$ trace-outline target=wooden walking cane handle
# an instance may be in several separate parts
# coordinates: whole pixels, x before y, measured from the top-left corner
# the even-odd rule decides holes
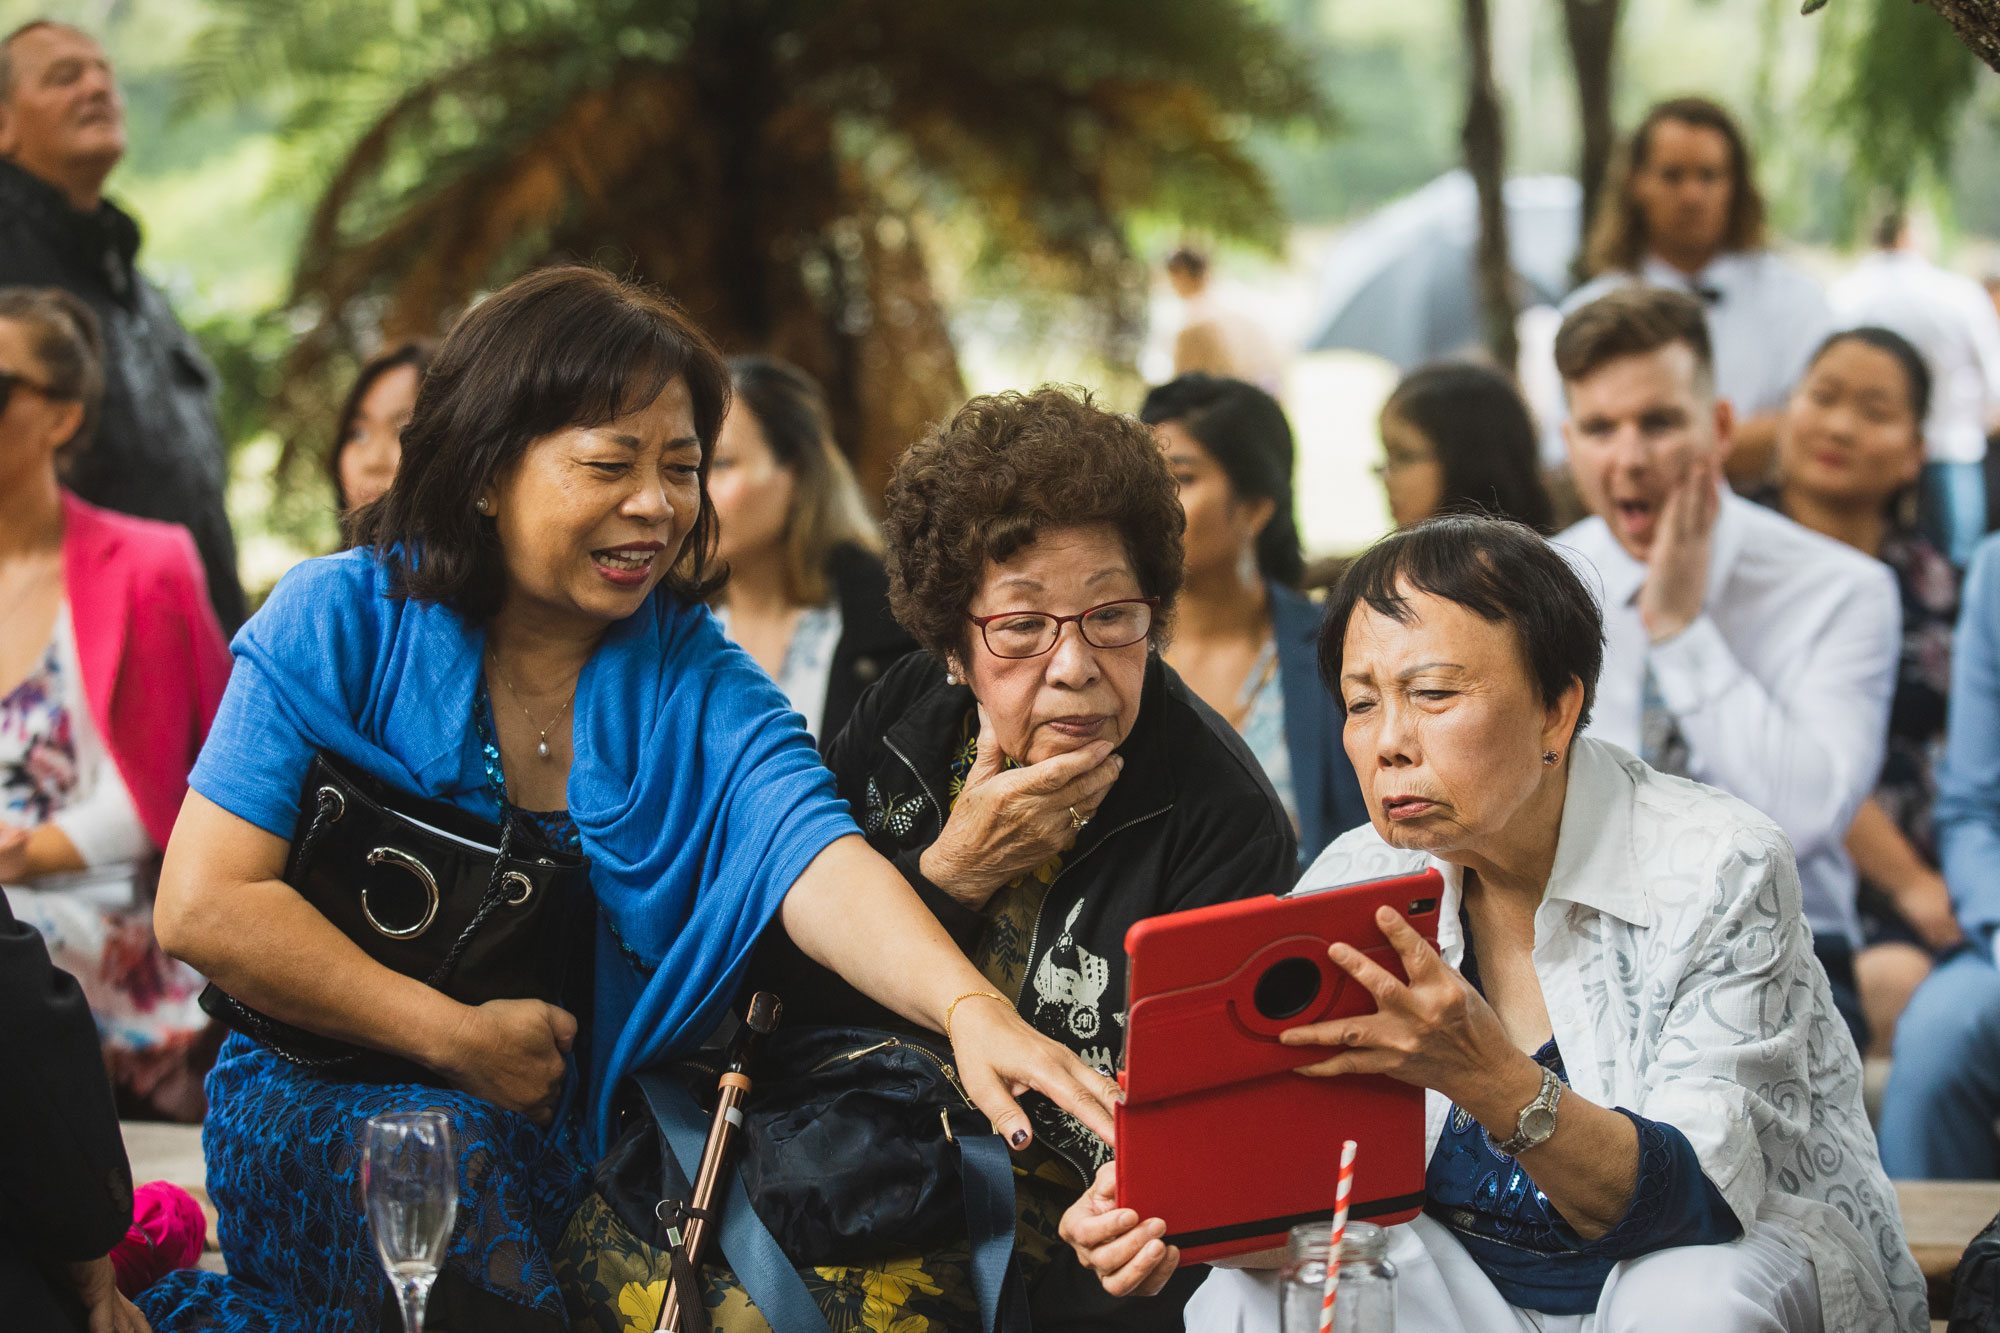
[[[743,1024],[729,1046],[719,1083],[717,1105],[693,1184],[689,1220],[682,1244],[692,1281],[699,1286],[701,1265],[715,1212],[719,1207],[720,1184],[732,1148],[741,1135],[741,1106],[753,1086],[746,1071],[757,1040],[777,1027],[783,1004],[770,992],[757,992],[752,998]],[[660,1333],[678,1333],[682,1298],[678,1277],[671,1269],[656,1328]],[[698,1290],[688,1294],[697,1302],[702,1296]]]

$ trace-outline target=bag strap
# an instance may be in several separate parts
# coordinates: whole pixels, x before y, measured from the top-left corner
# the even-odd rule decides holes
[[[1026,1291],[1014,1254],[1017,1218],[1011,1154],[998,1134],[956,1135],[964,1193],[972,1281],[983,1333],[1029,1333],[1030,1321]],[[812,1333],[830,1327],[796,1271],[751,1204],[736,1170],[723,1172],[729,1197],[722,1203],[718,1244],[748,1295],[774,1329]],[[677,1080],[653,1070],[633,1075],[683,1175],[692,1181],[706,1144],[710,1124],[691,1095]]]
[[[984,1333],[1027,1333],[1030,1327],[1027,1297],[1014,1254],[1017,1217],[1011,1154],[998,1134],[957,1136],[965,1201],[972,1280]]]
[[[794,1268],[754,1210],[735,1169],[721,1174],[728,1195],[722,1202],[718,1244],[750,1298],[773,1329],[793,1333],[830,1333],[829,1325]],[[633,1075],[658,1126],[664,1145],[681,1165],[683,1175],[692,1182],[701,1160],[710,1124],[693,1098],[674,1078],[653,1070]]]
[[[503,809],[501,821],[501,836],[486,888],[472,918],[461,932],[442,961],[426,983],[434,988],[443,989],[475,935],[510,894],[505,882],[515,827],[514,815]]]
[[[316,791],[314,813],[305,833],[292,854],[289,875],[303,869],[310,859],[313,849],[328,826],[345,810],[345,799],[338,789],[323,783]]]

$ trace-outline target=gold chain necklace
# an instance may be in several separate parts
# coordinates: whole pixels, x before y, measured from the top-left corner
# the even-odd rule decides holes
[[[537,729],[539,737],[537,753],[542,760],[550,759],[551,753],[547,738],[548,728],[556,725],[568,711],[573,703],[578,682],[573,680],[569,697],[545,727],[537,723],[523,701],[521,694],[498,668],[497,656],[489,652],[488,657],[495,675],[507,689],[531,726]]]

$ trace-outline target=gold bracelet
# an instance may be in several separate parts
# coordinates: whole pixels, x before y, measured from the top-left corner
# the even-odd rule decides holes
[[[976,998],[990,998],[1010,1007],[1010,1002],[1004,997],[993,991],[977,991],[963,994],[954,999],[947,1008],[944,1023],[945,1034],[948,1046],[952,1044],[952,1026],[953,1016],[958,1005],[967,999]]]

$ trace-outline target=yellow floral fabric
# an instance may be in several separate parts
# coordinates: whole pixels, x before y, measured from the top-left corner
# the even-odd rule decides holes
[[[978,1325],[967,1253],[963,1246],[926,1255],[896,1258],[865,1268],[826,1267],[800,1270],[800,1277],[834,1333],[955,1333]],[[632,1233],[599,1195],[592,1194],[573,1218],[553,1258],[573,1326],[580,1333],[652,1333],[666,1289],[667,1256]],[[703,1265],[703,1298],[716,1333],[775,1333],[728,1266],[718,1261]]]
[[[968,1254],[963,1244],[919,1256],[897,1257],[866,1267],[823,1267],[800,1270],[800,1277],[834,1333],[960,1333],[979,1325]],[[667,1257],[630,1231],[595,1192],[576,1213],[554,1255],[557,1276],[576,1333],[652,1333],[666,1289]],[[1060,1243],[1055,1230],[1062,1212],[1076,1196],[1076,1186],[1035,1178],[1017,1169],[1017,1254],[1025,1280],[1032,1284]],[[716,1333],[777,1333],[719,1257],[703,1266],[703,1299]]]

